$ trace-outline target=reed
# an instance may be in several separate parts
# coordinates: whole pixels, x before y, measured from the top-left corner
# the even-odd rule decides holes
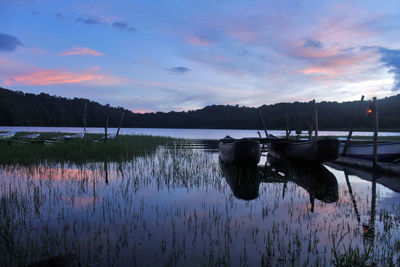
[[[107,160],[110,161],[125,161],[137,156],[142,156],[154,152],[158,146],[172,144],[178,140],[166,137],[158,137],[138,135],[127,135],[121,136],[116,140],[110,140],[107,143],[102,140],[100,134],[89,134],[82,139],[61,141],[47,144],[43,141],[65,134],[55,133],[43,133],[38,140],[30,142],[19,142],[18,136],[12,140],[0,142],[0,164],[6,165],[13,164],[29,165],[44,162],[66,162],[78,164],[83,164],[87,162],[95,162]],[[21,132],[19,135],[25,134]]]

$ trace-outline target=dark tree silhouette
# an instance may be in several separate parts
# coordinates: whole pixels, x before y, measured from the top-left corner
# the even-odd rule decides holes
[[[87,102],[86,120],[88,127],[103,127],[107,111],[106,107],[96,102],[80,98],[69,99],[42,93],[38,95],[0,88],[0,125],[7,126],[48,126],[83,127],[83,109]],[[199,128],[222,129],[262,129],[257,108],[226,105],[212,105],[202,109],[179,112],[161,112],[141,114],[132,112],[121,107],[109,107],[109,127],[117,127],[124,109],[125,117],[121,127],[152,128]],[[267,129],[286,129],[286,114],[288,114],[290,128],[294,130],[300,129],[305,130],[309,128],[312,106],[311,101],[307,103],[298,102],[290,103],[281,103],[270,105],[264,105],[258,108],[262,111]],[[323,102],[317,103],[319,123],[319,130],[347,130],[359,104],[357,100],[352,102]],[[400,95],[390,97],[378,100],[380,130],[400,131]],[[354,127],[357,130],[370,130],[372,125],[363,114],[359,114]],[[366,110],[368,103],[364,102],[362,110]]]

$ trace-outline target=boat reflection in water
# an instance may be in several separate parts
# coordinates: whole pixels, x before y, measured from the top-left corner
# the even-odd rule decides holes
[[[265,167],[244,165],[226,164],[220,161],[220,165],[223,173],[235,197],[245,200],[252,200],[257,198],[259,194],[259,187],[260,183],[283,183],[292,182],[303,188],[309,193],[312,213],[314,210],[314,205],[315,199],[319,200],[325,203],[330,203],[337,202],[339,197],[338,192],[338,184],[334,175],[326,168],[320,164],[310,164],[298,163],[278,158],[268,155],[267,159],[267,163]],[[286,187],[285,185],[284,192]]]
[[[270,168],[278,172],[283,173],[285,178],[303,188],[309,193],[313,212],[314,208],[314,200],[317,199],[323,202],[328,203],[337,202],[339,197],[338,194],[338,184],[336,178],[327,168],[320,164],[310,164],[294,162],[282,159],[268,155],[267,162]]]
[[[221,160],[219,160],[220,167],[225,177],[227,182],[236,198],[244,200],[251,200],[256,199],[259,195],[259,186],[261,182],[259,169],[256,165],[240,164],[229,164],[225,163]]]

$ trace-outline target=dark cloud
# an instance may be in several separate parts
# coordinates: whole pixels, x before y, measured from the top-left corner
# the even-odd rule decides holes
[[[169,73],[178,74],[183,74],[187,72],[192,71],[190,69],[182,66],[177,67],[167,68],[167,71],[171,72]]]
[[[118,21],[120,22],[115,22],[112,24],[113,28],[120,29],[120,30],[135,31],[136,29],[125,22],[123,21]]]
[[[314,48],[318,49],[322,48],[322,43],[320,41],[312,39],[306,39],[305,43],[304,43],[303,47],[310,48]]]
[[[132,26],[127,23],[128,22],[122,21],[116,21],[112,23],[108,23],[98,18],[90,17],[88,18],[80,18],[76,19],[76,22],[81,23],[88,25],[95,25],[112,26],[112,28],[127,31],[136,31],[135,27]],[[62,13],[58,13],[56,14],[57,18],[61,18],[63,15]]]
[[[22,46],[22,44],[19,39],[11,35],[0,33],[0,52],[11,52],[15,51],[18,46]]]
[[[392,91],[396,91],[400,90],[400,49],[388,49],[383,47],[379,47],[377,48],[378,52],[382,55],[380,60],[384,63],[385,66],[389,68],[389,72],[394,74],[394,76],[395,82]]]
[[[90,25],[106,25],[106,23],[102,21],[101,20],[96,18],[91,17],[89,18],[80,18],[76,19],[76,22],[85,24]]]

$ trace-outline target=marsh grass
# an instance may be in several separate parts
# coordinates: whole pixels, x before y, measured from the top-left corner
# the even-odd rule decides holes
[[[83,164],[87,162],[110,161],[125,161],[137,156],[143,156],[150,153],[154,153],[158,146],[172,144],[179,140],[166,137],[140,136],[142,135],[132,136],[124,135],[116,139],[109,139],[107,143],[101,139],[102,135],[96,134],[89,134],[82,139],[74,140],[67,140],[62,142],[50,144],[45,144],[41,141],[66,134],[56,133],[43,133],[37,141],[30,143],[19,143],[14,140],[18,140],[18,136],[12,140],[0,142],[0,164],[6,165],[13,164],[27,165],[45,162],[67,162],[79,164]],[[18,133],[20,136],[27,133]]]
[[[358,246],[354,247],[352,246],[351,242],[346,245],[342,243],[345,236],[351,232],[347,230],[347,232],[341,235],[338,241],[336,235],[332,235],[332,248],[333,262],[335,266],[346,267],[361,266],[359,267],[366,266],[372,266],[376,265],[371,262],[373,258],[372,255],[373,247],[373,243],[364,243],[364,250],[360,249]]]

